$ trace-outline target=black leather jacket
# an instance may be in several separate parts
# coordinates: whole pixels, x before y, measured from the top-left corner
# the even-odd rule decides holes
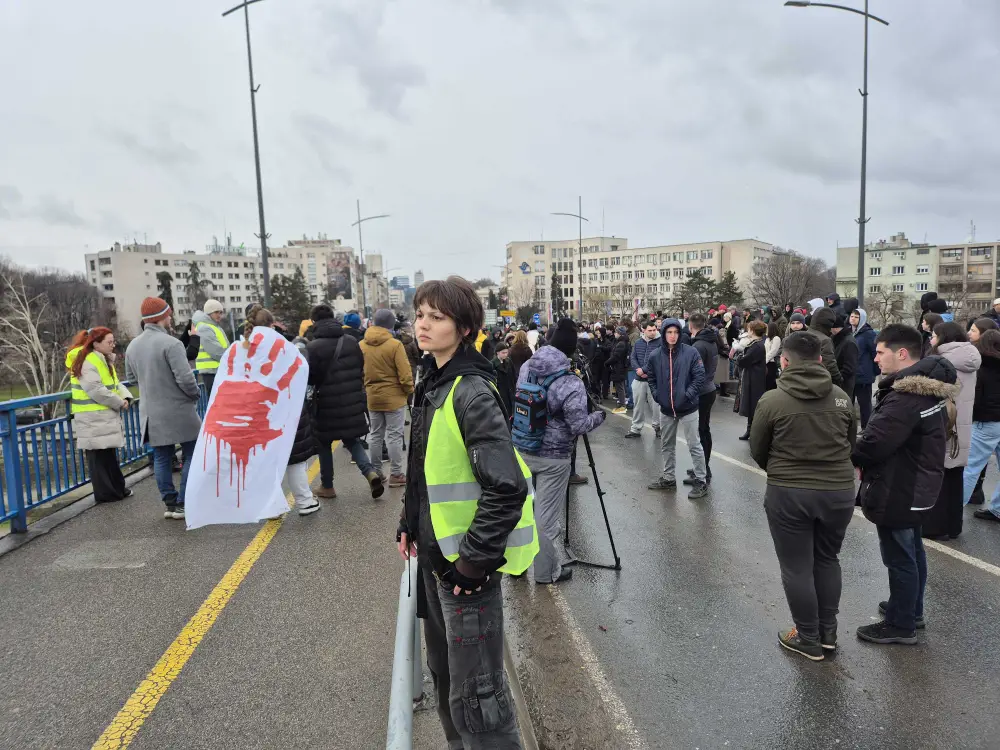
[[[474,520],[459,548],[460,559],[489,574],[503,565],[507,538],[519,521],[529,488],[515,455],[507,420],[494,387],[493,365],[470,346],[465,346],[441,369],[431,368],[416,389],[412,417],[407,484],[400,530],[408,533],[411,540],[417,542],[419,564],[428,565],[440,576],[453,564],[444,559],[436,541],[430,517],[424,462],[430,427],[437,409],[442,407],[456,377],[463,376],[455,392],[454,407],[473,470],[482,490]]]

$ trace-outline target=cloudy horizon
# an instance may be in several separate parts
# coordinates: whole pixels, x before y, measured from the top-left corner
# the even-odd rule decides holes
[[[365,226],[365,253],[382,253],[392,273],[495,277],[508,241],[576,238],[576,220],[549,214],[576,211],[577,195],[583,195],[584,234],[626,237],[631,247],[754,237],[835,262],[836,247],[856,245],[861,131],[862,18],[822,8],[784,8],[781,0],[707,0],[699,3],[646,0],[439,0],[418,6],[392,0],[266,0],[250,7],[265,206],[271,248],[319,232],[356,247],[355,199],[365,214],[392,214]],[[5,74],[5,116],[0,120],[0,254],[22,264],[83,270],[83,253],[126,241],[160,241],[167,251],[202,250],[227,229],[236,244],[259,245],[243,13],[220,18],[229,6],[184,0],[154,7],[118,0],[46,3],[13,3],[0,8],[0,62]],[[979,240],[1000,238],[997,120],[1000,115],[1000,83],[990,73],[1000,68],[1000,6],[988,0],[872,0],[871,11],[892,23],[870,25],[868,241],[903,231],[914,241],[965,242],[974,219]]]

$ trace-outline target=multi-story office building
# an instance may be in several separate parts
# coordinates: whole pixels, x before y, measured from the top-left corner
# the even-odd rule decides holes
[[[237,322],[243,319],[243,312],[247,303],[260,300],[263,286],[263,274],[259,256],[250,253],[243,247],[221,246],[216,241],[202,253],[187,251],[176,253],[164,252],[160,243],[149,245],[116,243],[109,250],[85,254],[86,278],[113,304],[117,317],[117,324],[124,334],[136,335],[139,331],[139,311],[143,297],[158,295],[163,290],[157,274],[169,273],[177,321],[188,320],[193,313],[194,296],[188,288],[193,263],[206,286],[205,294],[220,301]],[[314,303],[325,299],[341,313],[360,308],[359,292],[362,275],[353,248],[322,236],[316,239],[291,240],[283,247],[269,249],[269,272],[272,279],[302,271]]]
[[[629,248],[626,238],[593,237],[582,240],[583,254],[579,256],[579,239],[544,242],[518,241],[507,244],[506,264],[501,273],[501,285],[506,287],[510,307],[534,304],[550,315],[552,275],[558,275],[562,295],[570,310],[577,309],[582,293],[585,317],[605,314],[620,314],[632,309],[637,298],[641,312],[669,308],[672,296],[681,289],[688,278],[699,271],[717,282],[729,271],[734,272],[743,288],[749,283],[754,264],[772,256],[775,248],[769,243],[753,239]],[[575,264],[578,257],[582,258],[582,269]]]
[[[414,275],[414,287],[418,288],[423,284],[425,280],[425,276],[423,270],[417,270]]]
[[[410,287],[409,281],[409,277],[405,275],[398,275],[393,277],[389,283],[390,288],[404,290]]]

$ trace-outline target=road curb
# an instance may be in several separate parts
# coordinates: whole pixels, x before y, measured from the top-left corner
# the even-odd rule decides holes
[[[29,525],[27,533],[21,534],[9,534],[0,540],[0,558],[24,546],[34,540],[48,533],[62,524],[80,515],[96,505],[92,492],[74,501],[42,519]],[[126,476],[126,486],[131,487],[143,480],[153,475],[153,466],[147,466]]]
[[[513,652],[505,634],[504,639],[504,662],[515,706],[523,746],[525,750],[538,750],[539,748],[533,725],[518,673],[518,665],[514,659]]]

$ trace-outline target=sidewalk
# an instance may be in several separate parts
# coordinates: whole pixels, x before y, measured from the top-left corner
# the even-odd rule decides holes
[[[335,452],[338,498],[310,517],[288,516],[136,735],[132,748],[371,748],[384,746],[401,562],[393,544],[402,490],[387,491],[380,501],[372,501],[365,482],[342,449]],[[0,559],[0,630],[5,636],[5,662],[0,681],[0,748],[90,748],[262,527],[258,526],[210,527],[186,533],[182,522],[164,520],[155,482],[147,478],[135,486],[135,496],[118,504],[97,506]],[[441,748],[444,744],[435,710],[415,714],[415,748]]]

